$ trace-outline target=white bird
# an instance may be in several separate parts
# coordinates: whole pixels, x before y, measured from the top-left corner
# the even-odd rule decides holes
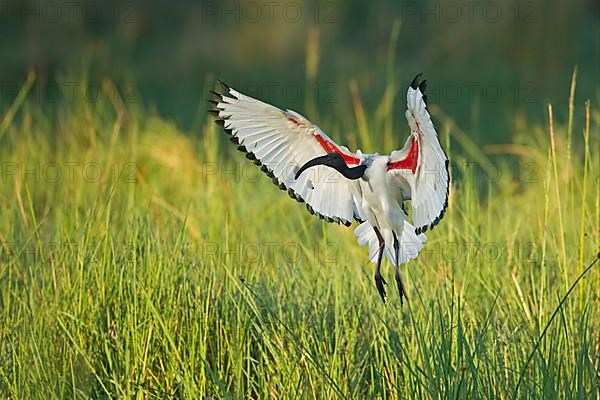
[[[408,88],[406,117],[411,133],[402,149],[394,151],[389,155],[353,153],[343,146],[338,145],[317,126],[301,115],[291,110],[284,110],[245,95],[222,83],[225,93],[211,92],[218,98],[210,103],[216,108],[210,111],[248,159],[252,160],[282,189],[299,202],[305,202],[308,211],[330,222],[340,222],[349,227],[354,219],[360,223],[355,230],[359,245],[369,245],[369,261],[376,263],[375,283],[381,298],[385,303],[385,282],[380,271],[382,258],[384,254],[395,267],[395,277],[401,301],[406,294],[398,266],[416,257],[426,241],[425,231],[434,227],[443,216],[448,204],[449,183],[448,160],[440,144],[426,105],[426,81],[421,82],[419,73]],[[412,223],[410,222],[404,206],[404,201],[410,201]]]

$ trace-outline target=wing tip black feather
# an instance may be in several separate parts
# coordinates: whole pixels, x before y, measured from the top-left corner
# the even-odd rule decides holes
[[[223,96],[224,95],[218,92],[213,90],[209,90],[209,93],[216,97],[217,99],[222,100]]]
[[[413,90],[415,90],[419,87],[419,83],[420,77],[424,74],[422,73],[418,73],[414,78],[410,85]]]
[[[217,79],[218,83],[226,90],[228,91],[232,88],[220,79]]]

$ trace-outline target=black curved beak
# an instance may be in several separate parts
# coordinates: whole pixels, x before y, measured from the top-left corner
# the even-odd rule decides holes
[[[328,165],[328,164],[331,159],[330,154],[326,154],[328,155],[318,157],[311,160],[307,162],[296,172],[295,179],[297,180],[302,173],[309,168],[319,165]]]
[[[347,166],[340,154],[334,152],[323,156],[317,157],[305,163],[295,174],[296,181],[302,173],[307,169],[319,165],[324,165],[335,169],[345,177],[352,180],[357,179],[363,176],[367,167],[365,165],[361,165],[351,168]]]

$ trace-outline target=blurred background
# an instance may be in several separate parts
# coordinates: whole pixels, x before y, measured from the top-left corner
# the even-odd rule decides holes
[[[213,398],[336,398],[466,398],[599,399],[600,327],[600,268],[590,269],[600,247],[600,8],[598,0],[430,0],[341,1],[329,0],[202,0],[198,1],[0,0],[0,399]],[[389,264],[384,267],[390,302],[384,308],[375,288],[367,251],[358,245],[352,228],[319,222],[293,202],[231,145],[206,110],[217,77],[245,93],[307,116],[341,145],[384,154],[402,146],[409,133],[404,116],[406,88],[419,71],[428,79],[429,109],[449,159],[452,181],[447,212],[418,258],[403,267],[411,301],[401,308]]]
[[[325,128],[329,117],[352,116],[352,92],[359,95],[367,112],[372,111],[403,118],[404,90],[415,74],[423,71],[429,82],[429,99],[480,144],[509,142],[519,118],[546,123],[546,104],[566,105],[572,72],[578,66],[578,99],[590,98],[598,104],[600,53],[600,4],[594,0],[558,1],[439,1],[393,0],[374,2],[350,2],[329,0],[173,1],[11,1],[0,1],[0,33],[2,110],[12,103],[29,71],[34,70],[37,79],[28,95],[48,108],[58,106],[85,82],[92,100],[105,80],[110,79],[126,103],[136,103],[174,122],[183,132],[200,132],[199,126],[205,118],[207,92],[212,89],[216,78],[271,103],[301,112]],[[393,131],[404,139],[407,127],[397,124]],[[335,122],[343,130],[352,128],[343,121]],[[343,132],[330,132],[334,138],[343,137]]]

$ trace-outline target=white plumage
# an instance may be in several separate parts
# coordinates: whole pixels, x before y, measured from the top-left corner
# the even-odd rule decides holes
[[[211,111],[241,151],[273,179],[274,183],[296,200],[304,202],[309,211],[330,222],[338,222],[350,226],[354,219],[361,223],[354,231],[361,246],[369,245],[369,260],[377,264],[375,281],[381,297],[385,298],[384,280],[379,272],[383,254],[396,268],[396,279],[401,298],[406,293],[397,266],[417,257],[426,240],[424,232],[434,227],[442,217],[448,204],[449,179],[447,158],[441,146],[426,106],[425,81],[419,82],[420,73],[408,88],[406,116],[411,132],[403,148],[388,155],[353,153],[333,141],[318,127],[301,115],[291,110],[283,110],[240,93],[224,84],[225,94],[213,92],[217,98]],[[404,201],[410,201],[412,224],[404,208]]]

